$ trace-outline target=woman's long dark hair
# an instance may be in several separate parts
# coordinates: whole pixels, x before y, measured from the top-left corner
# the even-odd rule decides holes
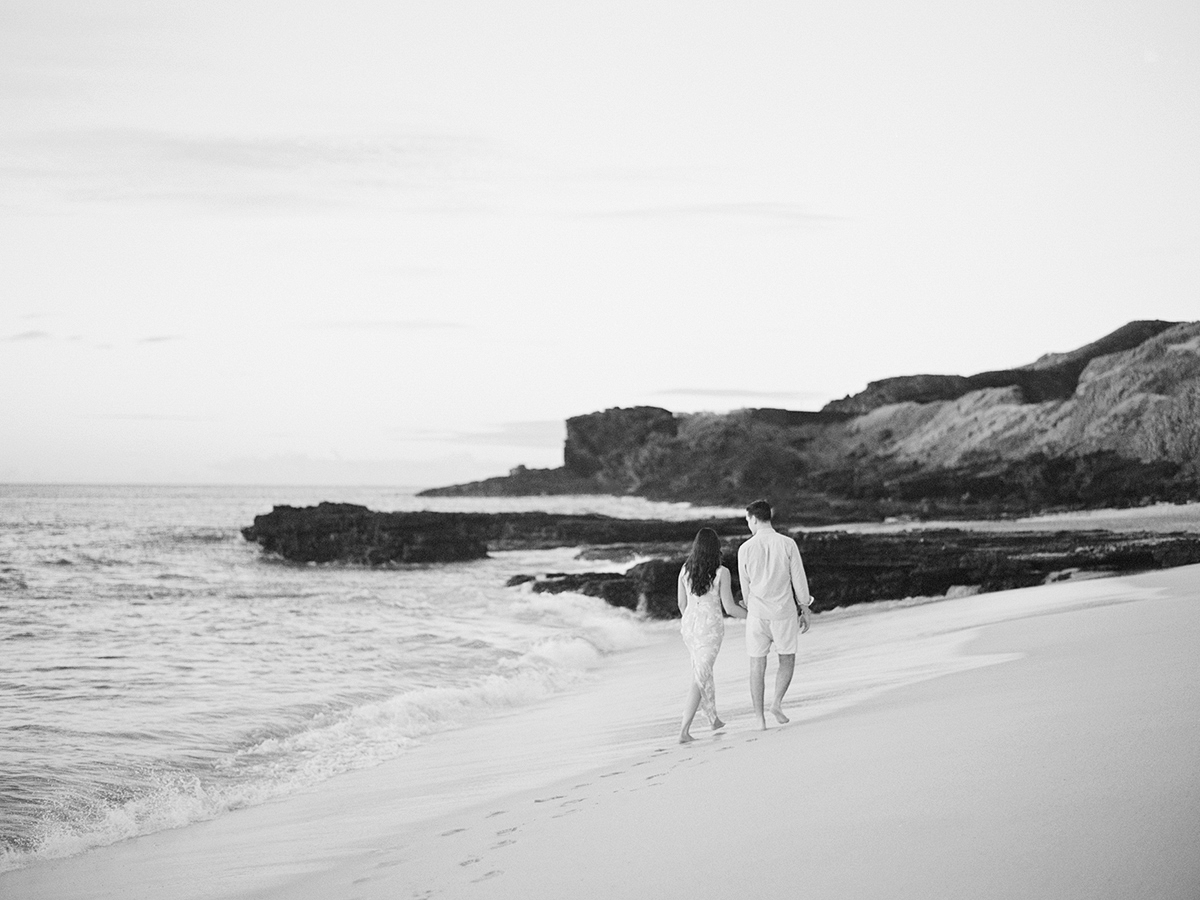
[[[692,548],[685,563],[685,571],[691,592],[698,596],[706,594],[712,587],[718,568],[721,564],[721,546],[719,537],[713,529],[705,527],[700,529],[695,537]]]

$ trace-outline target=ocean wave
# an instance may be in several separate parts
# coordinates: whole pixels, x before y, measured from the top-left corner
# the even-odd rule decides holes
[[[522,619],[549,622],[565,631],[552,640],[569,641],[579,637],[584,638],[602,654],[609,654],[646,645],[650,640],[651,631],[647,629],[647,621],[631,611],[610,606],[600,599],[572,592],[537,594],[522,585],[523,590],[516,591],[510,614]]]
[[[12,570],[7,570],[0,573],[0,586],[12,590],[28,590],[28,585],[24,577],[19,573]]]
[[[199,771],[166,768],[140,774],[139,785],[122,798],[72,795],[71,801],[54,804],[23,835],[20,843],[0,848],[0,871],[21,868],[37,860],[69,856],[134,837],[214,818],[227,812],[289,795],[345,772],[372,767],[395,758],[434,735],[480,719],[498,711],[530,705],[592,677],[590,672],[614,651],[646,643],[647,636],[635,618],[621,610],[596,609],[594,598],[565,596],[553,611],[531,609],[530,613],[572,623],[570,629],[531,643],[526,651],[509,659],[500,654],[491,673],[460,687],[420,687],[386,699],[316,712],[301,726],[282,733],[260,736]],[[540,599],[529,597],[535,607]]]

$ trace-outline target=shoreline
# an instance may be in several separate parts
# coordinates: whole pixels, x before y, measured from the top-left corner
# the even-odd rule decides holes
[[[202,823],[6,873],[0,887],[13,897],[397,897],[427,890],[450,896],[528,896],[553,884],[558,896],[591,896],[600,889],[617,896],[729,896],[714,887],[745,871],[702,825],[714,808],[730,819],[716,834],[750,834],[758,827],[762,811],[743,802],[762,788],[760,773],[780,768],[786,807],[815,815],[793,845],[768,842],[779,879],[794,866],[807,874],[794,887],[812,887],[816,877],[793,848],[834,840],[829,834],[916,816],[908,853],[930,866],[947,836],[926,817],[966,811],[948,789],[971,771],[998,797],[986,760],[1000,753],[1006,770],[1038,763],[1004,740],[1006,728],[1029,729],[1017,699],[1023,697],[1045,722],[1076,721],[1100,681],[1107,686],[1112,764],[1141,769],[1140,791],[1155,794],[1184,778],[1195,799],[1200,759],[1175,739],[1155,746],[1130,739],[1139,728],[1167,726],[1200,740],[1200,675],[1195,662],[1172,663],[1162,644],[1193,646],[1200,633],[1197,598],[1200,566],[1143,575],[1049,586],[820,620],[802,654],[787,707],[792,724],[751,733],[740,630],[731,626],[717,667],[718,702],[730,728],[682,748],[673,742],[686,675],[686,656],[670,625],[647,647],[622,654],[591,684],[514,713],[452,732],[384,766],[343,775],[311,791]],[[1154,698],[1157,720],[1137,710],[1156,680],[1109,684],[1115,673],[1094,667],[1113,654],[1107,628],[1115,628],[1125,664],[1175,679],[1175,691]],[[824,896],[908,896],[903,892],[837,892],[854,873],[837,871],[844,848],[830,846]],[[980,745],[958,729],[943,734],[944,745],[927,740],[947,715],[955,723],[973,715],[999,745]],[[1088,759],[1094,748],[1067,734],[1043,773],[1070,781],[1068,750]],[[1012,843],[1008,805],[974,823],[978,838]],[[892,779],[898,765],[920,775],[930,796],[918,808]],[[1178,827],[1200,823],[1200,811],[1184,789],[1173,801]],[[675,857],[677,828],[709,850],[688,862]],[[815,794],[800,770],[814,771],[859,798],[854,807],[828,784]],[[713,894],[693,880],[698,866],[709,873]],[[1051,684],[1032,676],[1053,656]],[[837,641],[849,634],[861,640],[857,656]],[[977,885],[958,885],[958,895],[989,895]],[[993,721],[984,713],[997,707],[1018,718]],[[1084,653],[1091,667],[1076,668],[1068,651]],[[995,896],[1012,876],[993,871]],[[1076,831],[1090,825],[1057,808]],[[1195,889],[1200,872],[1176,870]],[[897,756],[882,753],[907,741],[907,750]],[[1089,786],[1069,782],[1090,803]],[[871,789],[893,799],[873,805]],[[924,717],[927,726],[914,732],[913,716]],[[1071,853],[1091,858],[1077,839]],[[1006,785],[1024,798],[1029,786]],[[971,696],[990,699],[982,711]]]

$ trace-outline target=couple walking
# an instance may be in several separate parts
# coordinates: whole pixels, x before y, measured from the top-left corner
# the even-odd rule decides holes
[[[758,728],[766,729],[764,706],[766,660],[773,643],[778,654],[779,664],[770,712],[781,725],[789,720],[780,706],[793,677],[798,636],[809,629],[811,598],[798,547],[793,539],[776,531],[772,524],[772,508],[766,500],[756,500],[747,507],[746,520],[752,536],[737,549],[739,576],[745,607],[733,601],[730,570],[721,565],[721,542],[714,530],[705,527],[698,532],[678,579],[677,596],[682,616],[681,632],[691,657],[693,679],[685,704],[679,742],[693,741],[690,728],[698,708],[708,718],[714,730],[724,726],[716,712],[713,667],[724,636],[723,611],[736,618],[746,618],[746,646],[750,661],[750,691]]]

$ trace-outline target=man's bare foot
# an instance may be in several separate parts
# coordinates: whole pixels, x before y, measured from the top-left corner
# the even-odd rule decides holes
[[[681,733],[679,739],[679,744],[685,744],[691,742],[695,740],[695,738],[685,731],[686,732]]]
[[[725,727],[726,723],[718,718],[716,718],[711,727],[715,731]]]
[[[781,708],[776,707],[771,709],[771,713],[779,724],[785,724],[791,721],[783,712]]]

